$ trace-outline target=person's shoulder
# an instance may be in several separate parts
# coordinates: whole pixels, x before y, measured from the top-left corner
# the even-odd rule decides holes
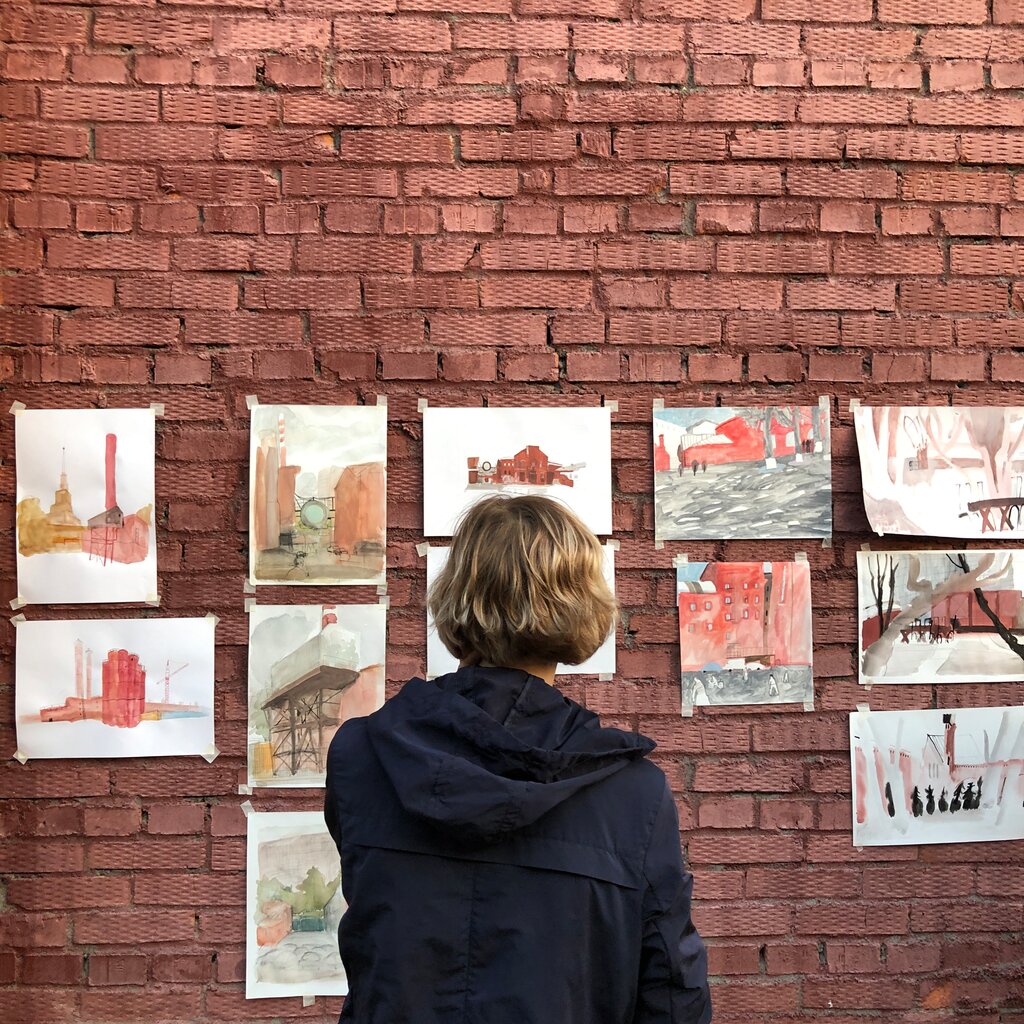
[[[336,761],[340,759],[361,755],[369,744],[367,724],[368,716],[349,719],[339,727],[331,741],[328,753],[329,761]]]

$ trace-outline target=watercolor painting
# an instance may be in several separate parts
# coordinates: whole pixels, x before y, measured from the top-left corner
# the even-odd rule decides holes
[[[1024,706],[885,712],[859,711],[850,715],[851,768],[853,791],[853,845],[858,846],[889,846],[938,843],[961,843],[1024,838]]]
[[[74,758],[203,755],[214,743],[213,695],[215,619],[209,618],[165,618],[101,620],[25,621],[18,624],[16,639],[16,713],[18,749],[29,758]]]
[[[827,399],[814,406],[721,407],[667,408],[653,411],[655,539],[826,538],[832,533],[830,419]]]
[[[250,581],[255,584],[378,584],[384,582],[386,531],[386,449],[387,411],[385,406],[339,406],[257,405],[251,409],[250,485]]]
[[[558,665],[555,672],[560,675],[613,675],[616,670],[616,636],[618,628],[618,617],[605,641],[589,659],[578,665]],[[458,661],[446,648],[438,635],[428,610],[427,615],[427,659],[426,676],[430,679],[456,671],[458,667]],[[447,560],[449,547],[432,546],[427,549],[427,583],[428,589],[442,570]],[[605,577],[614,594],[615,588],[615,575],[614,549],[608,544],[603,546],[604,558],[603,568]]]
[[[984,550],[857,552],[861,683],[957,683],[1024,681],[1024,550]]]
[[[808,701],[813,698],[811,593],[809,565],[806,561],[784,562],[693,562],[677,565],[677,593],[683,706],[764,704]]]
[[[253,812],[247,816],[247,880],[246,999],[291,996],[332,996],[348,994],[348,983],[338,949],[337,928],[346,907],[342,892],[340,858],[320,811],[310,812]]]
[[[368,605],[252,606],[249,613],[248,710],[248,785],[281,787],[324,786],[328,747],[338,728],[348,719],[368,715],[382,706],[384,698],[386,610],[382,604]]]
[[[860,406],[853,411],[862,474],[865,509],[872,529],[879,534],[902,534],[997,540],[1024,536],[1021,513],[1024,508],[1024,408]]]
[[[461,514],[474,503],[491,494],[542,494],[565,503],[598,535],[611,534],[611,424],[609,408],[426,408],[423,414],[424,502],[424,533],[428,536],[450,536]]]
[[[148,409],[19,410],[15,417],[17,484],[16,532],[19,598],[25,603],[141,603],[157,596],[157,578],[154,512],[155,412]]]

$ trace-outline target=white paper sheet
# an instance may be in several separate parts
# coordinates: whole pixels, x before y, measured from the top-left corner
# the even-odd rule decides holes
[[[310,812],[251,812],[247,820],[246,998],[297,996],[332,996],[348,994],[347,980],[338,950],[337,927],[346,907],[340,886],[340,859],[320,811]],[[326,905],[320,906],[315,891],[332,894]],[[258,891],[261,878],[264,890],[262,901]]]
[[[17,489],[17,556],[19,597],[26,603],[141,603],[157,595],[154,468],[155,413],[148,409],[22,410],[15,417]]]
[[[324,786],[327,749],[336,731],[347,719],[367,715],[382,706],[384,700],[386,611],[383,605],[254,605],[249,612],[250,639],[248,665],[249,717],[248,738],[248,785],[253,786],[293,787]]]
[[[24,621],[18,625],[16,639],[16,711],[18,748],[30,758],[146,757],[205,754],[214,743],[214,619],[210,617],[94,620]],[[137,656],[137,667],[129,656]]]
[[[612,533],[611,480],[611,424],[609,408],[429,408],[423,413],[424,529],[425,536],[450,536],[462,511],[489,495],[539,493],[560,501],[573,510],[591,530],[602,536]],[[507,468],[515,472],[502,472],[498,460],[512,460]],[[553,482],[527,482],[531,479]]]
[[[618,627],[617,617],[611,631],[602,644],[589,659],[578,665],[567,665],[559,664],[556,668],[556,675],[583,675],[587,674],[612,675],[616,670],[616,638]],[[428,610],[427,615],[427,678],[433,678],[455,671],[458,667],[458,661],[445,647],[438,635]],[[449,551],[448,547],[432,546],[427,549],[427,587],[431,585],[446,563]],[[604,545],[604,576],[614,593],[615,588],[614,549],[608,545]]]

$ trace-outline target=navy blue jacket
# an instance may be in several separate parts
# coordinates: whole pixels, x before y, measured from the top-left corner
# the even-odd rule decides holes
[[[644,757],[655,745],[645,737],[601,726],[598,718],[535,676],[513,669],[465,668],[431,682],[414,678],[376,714],[343,724],[330,746],[324,816],[341,853],[343,892],[348,905],[339,928],[339,944],[351,991],[339,1019],[352,1024],[706,1024],[711,1018],[705,948],[690,919],[691,878],[682,864],[676,809],[662,771]]]

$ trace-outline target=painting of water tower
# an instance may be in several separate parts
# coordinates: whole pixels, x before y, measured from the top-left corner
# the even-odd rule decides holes
[[[250,484],[250,581],[255,584],[378,584],[384,581],[386,530],[386,406],[338,406],[256,405],[251,411]]]
[[[828,538],[832,533],[830,416],[827,398],[812,406],[716,407],[687,407],[656,409],[653,414],[655,517],[656,540]]]
[[[385,609],[383,605],[361,605],[253,606],[250,610],[248,745],[248,783],[252,786],[285,787],[317,787],[325,784],[327,750],[336,731],[347,719],[368,715],[384,703]]]
[[[15,419],[17,480],[17,553],[19,598],[25,603],[80,603],[143,602],[157,595],[154,513],[155,413],[148,409],[20,410]]]
[[[806,702],[813,698],[812,652],[812,617],[809,564],[803,560],[767,562],[689,562],[677,566],[677,594],[683,707]]]
[[[65,758],[203,755],[211,752],[214,741],[213,699],[215,618],[197,618],[28,621],[19,622],[16,650],[16,714],[18,749],[26,758]]]

